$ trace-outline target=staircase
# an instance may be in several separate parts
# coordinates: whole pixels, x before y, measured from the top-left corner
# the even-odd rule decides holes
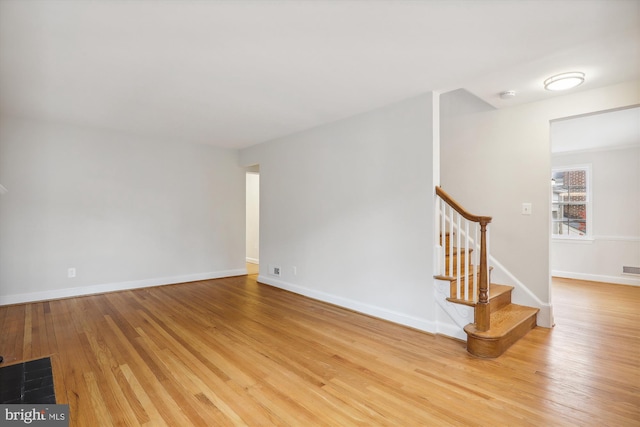
[[[446,299],[451,303],[474,307],[474,322],[465,326],[464,330],[467,336],[467,351],[473,355],[486,358],[497,358],[514,343],[536,326],[536,320],[539,309],[513,304],[511,298],[514,287],[490,283],[491,270],[488,264],[488,225],[491,221],[490,217],[472,215],[463,208],[440,187],[436,187],[437,201],[437,226],[440,236],[441,258],[439,264],[439,273],[433,277],[450,282],[450,296]]]

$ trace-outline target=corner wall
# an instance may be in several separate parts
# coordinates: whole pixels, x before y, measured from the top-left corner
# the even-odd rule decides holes
[[[639,82],[636,81],[552,98],[547,100],[499,110],[489,108],[471,94],[443,94],[441,141],[441,182],[444,189],[474,214],[492,216],[491,233],[491,254],[541,301],[546,304],[551,303],[550,286],[550,172],[551,168],[550,121],[554,119],[637,104],[640,100]],[[521,215],[522,202],[532,203],[532,216]],[[552,317],[538,320],[541,326],[552,326]]]
[[[366,113],[252,147],[241,151],[241,165],[260,164],[260,281],[288,290],[427,331],[435,331],[436,307],[434,303],[433,278],[433,94],[427,94]],[[280,276],[273,275],[273,267],[280,267]]]
[[[0,181],[10,192],[0,196],[0,305],[234,275],[245,274],[245,171],[237,163],[237,152],[205,146],[152,141],[111,132],[4,117],[0,117]],[[67,268],[76,268],[76,278],[68,278]]]

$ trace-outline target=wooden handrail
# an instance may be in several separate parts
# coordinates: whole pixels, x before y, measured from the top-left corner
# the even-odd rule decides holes
[[[480,223],[485,225],[490,223],[493,217],[486,216],[482,216],[474,215],[470,213],[465,209],[454,199],[440,187],[436,185],[436,194],[467,220]]]
[[[475,306],[474,322],[478,331],[486,331],[490,329],[490,316],[488,271],[487,242],[487,225],[491,222],[492,218],[488,216],[480,216],[471,214],[465,209],[454,199],[440,187],[436,186],[436,194],[446,203],[450,206],[463,217],[469,221],[479,223],[481,232],[480,241],[479,282],[478,280],[478,300]]]

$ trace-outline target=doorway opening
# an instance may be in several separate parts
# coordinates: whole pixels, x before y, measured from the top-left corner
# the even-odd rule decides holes
[[[247,273],[251,275],[259,273],[259,242],[260,238],[259,229],[260,181],[259,165],[247,168],[246,176],[246,263]]]
[[[551,121],[551,245],[550,256],[551,276],[555,277],[595,282],[635,285],[640,284],[640,275],[628,274],[629,268],[640,267],[640,230],[637,213],[640,200],[640,107],[634,105],[621,108],[559,119]]]

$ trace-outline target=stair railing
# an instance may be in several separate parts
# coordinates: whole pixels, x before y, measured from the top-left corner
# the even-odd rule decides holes
[[[474,215],[470,213],[441,188],[436,186],[436,234],[440,239],[440,258],[438,264],[438,278],[452,281],[456,279],[455,286],[456,299],[469,301],[475,304],[475,322],[477,330],[484,331],[490,329],[489,291],[488,242],[489,238],[488,225],[491,221],[492,217]],[[479,245],[477,235],[480,234]],[[455,237],[455,248],[453,243]]]

